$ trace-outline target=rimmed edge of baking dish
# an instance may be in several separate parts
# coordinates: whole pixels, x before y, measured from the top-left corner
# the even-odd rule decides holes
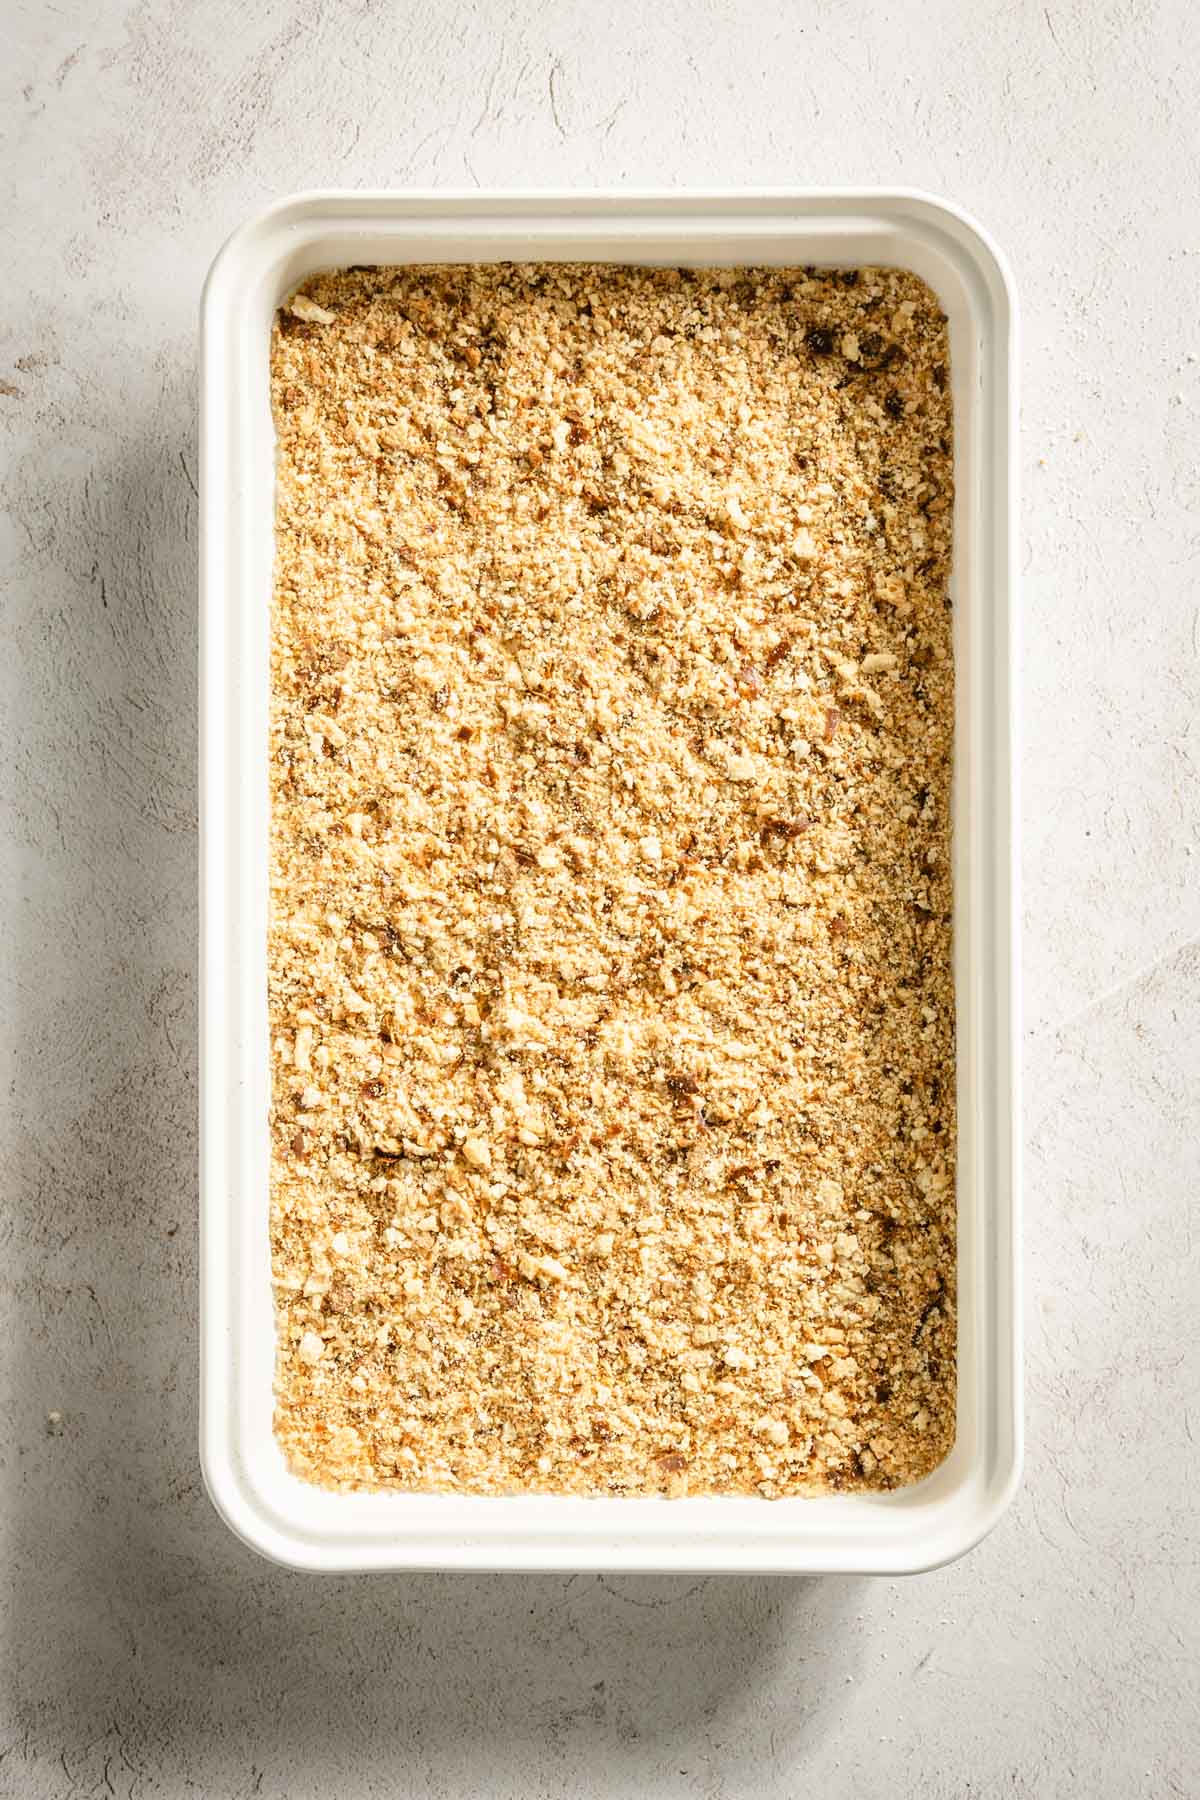
[[[1016,803],[1016,304],[1011,274],[991,238],[959,208],[914,190],[815,190],[739,192],[308,192],[272,204],[236,231],[212,264],[202,302],[201,509],[201,1461],[209,1495],[233,1532],[270,1559],[311,1570],[564,1569],[907,1573],[939,1566],[968,1550],[994,1526],[1017,1488],[1022,1457]],[[266,1014],[268,629],[273,545],[273,435],[269,409],[268,342],[274,307],[309,272],[350,262],[582,260],[678,264],[893,264],[914,270],[939,294],[950,321],[956,476],[954,588],[957,684],[954,795],[955,969],[958,1017],[958,1437],[952,1453],[926,1481],[890,1494],[766,1500],[751,1497],[619,1498],[328,1493],[288,1472],[271,1427],[275,1326],[269,1262]]]

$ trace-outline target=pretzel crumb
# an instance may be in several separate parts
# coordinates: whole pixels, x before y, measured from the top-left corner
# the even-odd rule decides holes
[[[314,275],[276,316],[271,365],[278,457],[271,703],[271,1232],[278,1339],[275,1432],[293,1471],[330,1489],[764,1496],[894,1488],[927,1475],[949,1452],[955,1432],[955,1094],[949,814],[954,689],[949,592],[953,466],[946,319],[926,286],[898,269],[683,269],[501,264],[352,270]]]

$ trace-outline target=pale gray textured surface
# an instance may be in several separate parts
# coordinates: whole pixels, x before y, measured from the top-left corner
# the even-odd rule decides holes
[[[1200,1173],[1200,585],[1199,46],[1189,3],[846,4],[388,5],[317,0],[8,3],[0,78],[6,234],[0,386],[3,475],[3,1034],[4,1650],[0,1665],[0,1796],[242,1796],[783,1797],[1149,1796],[1198,1794],[1195,1277],[1191,1212]],[[946,192],[977,212],[1011,252],[1024,302],[1025,924],[1030,1446],[1024,1491],[996,1534],[959,1566],[912,1582],[561,1578],[320,1580],[274,1571],[233,1542],[202,1496],[195,1457],[195,314],[201,276],[223,236],[265,198],[308,185],[904,182]]]

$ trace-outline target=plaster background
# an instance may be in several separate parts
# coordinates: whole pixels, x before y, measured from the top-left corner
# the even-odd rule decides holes
[[[1200,29],[1186,0],[943,0],[741,5],[729,0],[389,5],[378,0],[65,0],[0,6],[0,173],[6,241],[0,268],[1,959],[0,1336],[4,1374],[0,1796],[48,1800],[85,1796],[442,1797],[784,1797],[1151,1796],[1200,1794],[1194,1199],[1200,1180],[1200,205]],[[314,1579],[271,1569],[232,1540],[202,1494],[195,1452],[196,950],[196,305],[206,266],[232,226],[269,197],[311,185],[470,185],[905,183],[943,192],[977,213],[1010,252],[1024,308],[1024,922],[1029,1452],[1024,1490],[992,1538],[950,1570],[907,1582],[575,1577]]]

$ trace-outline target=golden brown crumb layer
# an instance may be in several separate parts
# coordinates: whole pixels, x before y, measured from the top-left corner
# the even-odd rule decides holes
[[[293,1469],[326,1486],[512,1491],[788,1493],[904,1484],[932,1470],[954,1440],[954,1045],[948,816],[953,684],[948,589],[953,478],[945,321],[930,291],[905,272],[481,266],[357,270],[312,278],[278,318],[271,353],[279,446],[271,733],[272,1244],[278,1315],[277,1434]]]

